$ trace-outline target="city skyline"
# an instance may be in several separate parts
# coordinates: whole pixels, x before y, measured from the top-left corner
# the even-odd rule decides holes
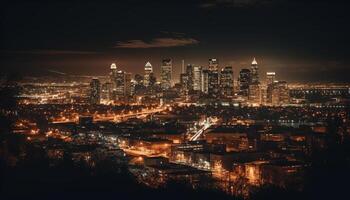
[[[104,1],[78,0],[70,1],[14,0],[1,3],[0,12],[0,191],[0,199],[75,199],[92,199],[213,200],[302,200],[345,199],[349,194],[347,183],[350,179],[350,69],[349,65],[350,27],[350,1],[338,0],[125,0]]]

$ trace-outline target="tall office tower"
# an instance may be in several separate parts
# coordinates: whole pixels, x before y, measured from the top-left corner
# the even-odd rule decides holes
[[[201,91],[201,81],[202,71],[202,67],[200,66],[193,66],[193,90],[196,91]]]
[[[125,86],[125,72],[120,70],[117,73],[116,80],[115,95],[117,100],[121,100],[124,96]]]
[[[163,90],[167,90],[167,89],[171,88],[172,84],[172,60],[168,58],[169,59],[164,59],[162,60],[161,71],[161,87]]]
[[[210,96],[215,98],[218,97],[219,93],[219,75],[218,71],[209,71],[208,76],[208,93]]]
[[[260,105],[262,102],[261,93],[261,89],[259,84],[250,84],[249,87],[249,93],[248,97],[249,103],[257,105]]]
[[[258,64],[255,58],[254,59],[252,62],[251,67],[251,83],[254,84],[259,84],[259,79],[258,68]]]
[[[274,83],[276,75],[275,72],[267,72],[266,75],[266,84],[267,86],[273,83]]]
[[[180,79],[181,89],[181,93],[183,96],[187,96],[188,94],[188,90],[189,92],[188,87],[189,89],[188,83],[189,79],[188,81],[188,77],[187,73],[183,73],[181,74],[180,75]]]
[[[212,59],[209,59],[209,68],[207,68],[211,71],[217,71],[218,69],[218,59],[214,58],[210,58]]]
[[[186,73],[188,77],[187,88],[188,91],[192,91],[193,89],[193,78],[194,80],[193,73],[193,65],[189,64],[186,67]]]
[[[208,77],[209,73],[209,70],[204,70],[202,71],[201,82],[201,90],[204,94],[208,94],[209,76]]]
[[[275,82],[271,84],[269,89],[268,92],[268,99],[270,104],[276,106],[282,105],[284,104],[288,104],[290,101],[289,91],[288,86],[286,81],[273,81]]]
[[[110,82],[109,81],[105,82],[103,85],[102,83],[101,90],[101,100],[107,101],[112,100],[113,100],[112,92],[113,90],[113,84]]]
[[[113,86],[111,87],[115,88],[116,79],[116,75],[118,70],[117,71],[117,67],[115,63],[112,63],[110,67],[110,82],[111,82]]]
[[[288,104],[290,102],[289,89],[286,81],[278,81],[279,100],[279,105]]]
[[[99,104],[101,99],[101,85],[99,79],[95,78],[93,78],[90,83],[90,103],[93,104]]]
[[[131,73],[127,73],[123,71],[119,70],[117,74],[115,93],[115,96],[117,100],[127,100],[125,99],[131,96]]]
[[[150,85],[150,77],[153,72],[153,68],[150,62],[148,62],[145,64],[144,71],[144,80],[143,82],[145,87],[149,87]]]
[[[239,75],[238,81],[239,85],[239,93],[244,96],[248,96],[249,85],[251,81],[251,74],[249,69],[241,69]]]
[[[221,94],[226,97],[231,97],[233,96],[234,88],[234,84],[233,71],[232,66],[228,66],[221,70],[220,79],[220,86]]]

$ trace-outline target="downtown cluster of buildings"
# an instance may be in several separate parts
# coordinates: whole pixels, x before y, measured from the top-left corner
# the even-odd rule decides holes
[[[286,81],[276,81],[276,72],[266,72],[266,84],[262,84],[259,75],[259,67],[255,57],[249,68],[240,69],[238,79],[235,84],[233,68],[230,65],[220,69],[218,59],[215,58],[209,59],[208,67],[204,67],[192,64],[186,64],[183,59],[179,83],[174,84],[173,65],[173,60],[168,58],[162,60],[160,68],[160,81],[156,78],[152,64],[148,61],[144,67],[144,75],[136,74],[133,79],[130,73],[118,69],[115,63],[111,64],[109,77],[103,84],[98,78],[93,78],[90,84],[90,104],[109,103],[158,103],[171,102],[178,99],[184,102],[217,102],[221,100],[231,103],[246,103],[250,105],[284,105],[290,103],[289,89]]]

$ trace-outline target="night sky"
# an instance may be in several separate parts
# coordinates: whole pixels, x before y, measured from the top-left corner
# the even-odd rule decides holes
[[[232,64],[236,76],[239,69],[250,66],[251,61],[255,56],[262,72],[275,71],[279,79],[290,81],[325,81],[349,82],[350,38],[350,3],[336,0],[322,1],[307,0],[303,1],[281,0],[214,0],[192,1],[127,1],[56,1],[51,2],[41,1],[11,1],[0,6],[1,36],[0,54],[2,71],[20,72],[24,75],[55,75],[52,70],[68,74],[91,75],[107,75],[110,63],[115,62],[119,68],[132,73],[142,73],[144,64],[149,60],[158,74],[162,58],[172,57],[175,74],[177,80],[182,58],[188,63],[207,66],[209,57],[219,58],[220,68]]]

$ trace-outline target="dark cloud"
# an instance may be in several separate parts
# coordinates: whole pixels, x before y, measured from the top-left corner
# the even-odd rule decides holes
[[[198,40],[191,38],[156,38],[148,42],[141,40],[136,40],[120,41],[116,44],[115,48],[133,48],[137,49],[154,48],[158,48],[175,47],[193,45],[197,44],[200,42]]]

